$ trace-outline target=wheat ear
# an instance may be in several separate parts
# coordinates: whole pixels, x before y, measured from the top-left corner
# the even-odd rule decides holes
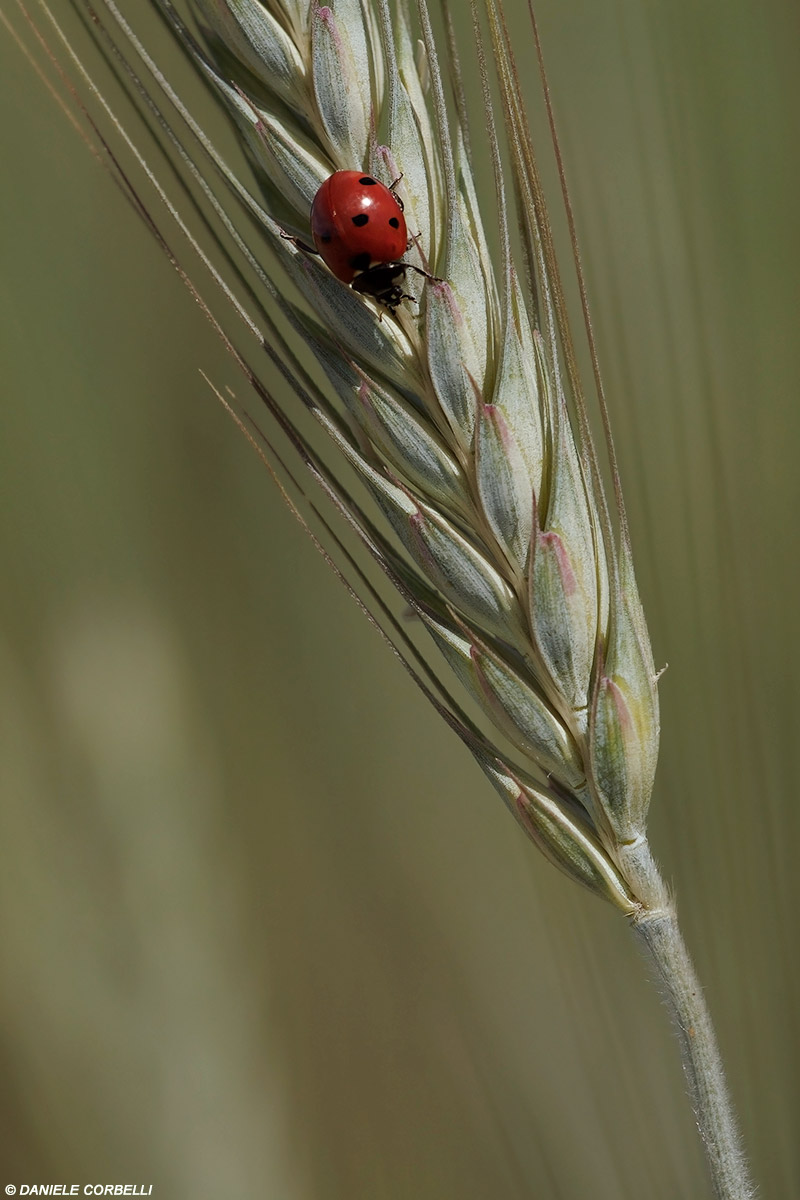
[[[112,0],[104,3],[118,36],[136,50],[221,176],[230,196],[254,218],[273,265],[266,271],[203,182],[203,175],[131,71],[127,82],[145,96],[271,301],[272,308],[248,319],[301,399],[331,437],[383,517],[379,523],[322,463],[262,385],[261,391],[309,466],[416,614],[484,720],[468,717],[445,684],[419,682],[463,740],[530,839],[564,872],[623,911],[655,961],[678,1030],[691,1096],[719,1200],[752,1197],[710,1018],[676,922],[674,907],[649,852],[645,824],[657,759],[659,724],[656,672],[636,584],[612,444],[607,445],[614,483],[614,503],[606,498],[584,403],[551,236],[500,0],[484,1],[507,137],[507,161],[502,161],[494,129],[479,25],[473,8],[495,185],[501,256],[496,270],[490,258],[475,190],[460,88],[452,104],[445,91],[427,6],[384,0],[193,0],[193,21],[186,22],[169,0],[153,0],[196,67],[227,108],[247,150],[260,196],[233,174],[164,80]],[[308,211],[319,185],[335,170],[354,168],[398,186],[414,238],[407,261],[439,279],[407,278],[416,302],[387,317],[284,236],[308,237]],[[297,338],[312,355],[325,385],[297,359]],[[515,203],[507,201],[505,180],[512,180]]]

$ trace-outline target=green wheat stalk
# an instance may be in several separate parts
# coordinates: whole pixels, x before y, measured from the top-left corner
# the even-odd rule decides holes
[[[681,1044],[686,1077],[717,1197],[742,1200],[752,1195],[709,1013],[678,928],[675,909],[649,850],[645,827],[660,740],[657,677],[635,578],[628,530],[599,375],[596,388],[607,434],[602,456],[593,442],[552,237],[500,0],[488,0],[470,13],[484,89],[486,136],[493,163],[500,255],[490,256],[478,201],[454,40],[441,54],[426,5],[382,0],[193,0],[186,18],[167,0],[153,0],[194,66],[234,121],[257,186],[235,175],[192,118],[112,0],[105,0],[92,20],[114,31],[106,49],[129,90],[139,95],[271,301],[247,305],[207,259],[218,285],[352,469],[373,505],[361,503],[300,432],[258,372],[233,351],[299,454],[432,638],[435,654],[421,663],[404,630],[380,611],[419,685],[462,739],[525,832],[557,867],[623,912],[655,963]],[[399,186],[414,243],[407,260],[439,277],[433,282],[409,275],[406,285],[417,300],[390,316],[343,284],[284,235],[307,238],[309,206],[320,184],[335,170],[356,168]],[[228,214],[238,206],[254,221],[267,261],[250,249]],[[178,135],[155,106],[158,88],[185,125]],[[157,88],[141,83],[124,55],[140,57]],[[504,142],[494,128],[492,85],[499,93]],[[468,715],[451,691],[459,683],[479,717]],[[209,163],[224,186],[222,203],[206,180]],[[360,578],[354,584],[375,612],[379,602]],[[600,461],[609,464],[614,495],[605,495]],[[193,144],[205,154],[205,167],[196,166]],[[495,83],[485,64],[490,49]]]

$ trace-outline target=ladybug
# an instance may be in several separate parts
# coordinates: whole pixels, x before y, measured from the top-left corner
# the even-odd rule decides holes
[[[405,274],[410,268],[431,281],[436,278],[418,267],[402,261],[402,256],[410,246],[402,202],[394,191],[402,176],[388,187],[366,173],[343,169],[334,173],[323,182],[313,200],[310,217],[311,230],[315,249],[296,239],[290,239],[305,252],[318,254],[335,276],[358,292],[373,298],[393,313],[404,299],[415,300],[401,289]]]

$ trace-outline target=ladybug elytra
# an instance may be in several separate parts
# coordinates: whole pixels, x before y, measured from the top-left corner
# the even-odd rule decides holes
[[[401,284],[409,268],[429,279],[435,278],[420,268],[401,260],[410,245],[402,203],[394,190],[400,179],[388,187],[364,172],[344,170],[330,175],[318,189],[312,204],[310,222],[315,249],[296,239],[292,239],[301,250],[318,254],[334,275],[360,293],[370,296],[393,312],[404,299],[415,300],[403,291]]]

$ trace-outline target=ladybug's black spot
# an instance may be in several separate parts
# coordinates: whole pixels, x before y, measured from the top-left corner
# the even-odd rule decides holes
[[[358,227],[363,227],[369,222],[369,216],[365,213],[360,213],[353,217],[352,218],[352,223]]]
[[[389,219],[389,225],[397,230],[399,227],[399,221],[397,217],[393,217]]]
[[[350,266],[356,271],[365,271],[369,269],[371,260],[370,256],[368,252],[363,252],[350,259]]]
[[[362,176],[358,181],[361,185],[368,186],[376,185],[377,181],[369,176]]]
[[[327,244],[332,241],[332,234],[322,234],[319,239],[322,243]]]

